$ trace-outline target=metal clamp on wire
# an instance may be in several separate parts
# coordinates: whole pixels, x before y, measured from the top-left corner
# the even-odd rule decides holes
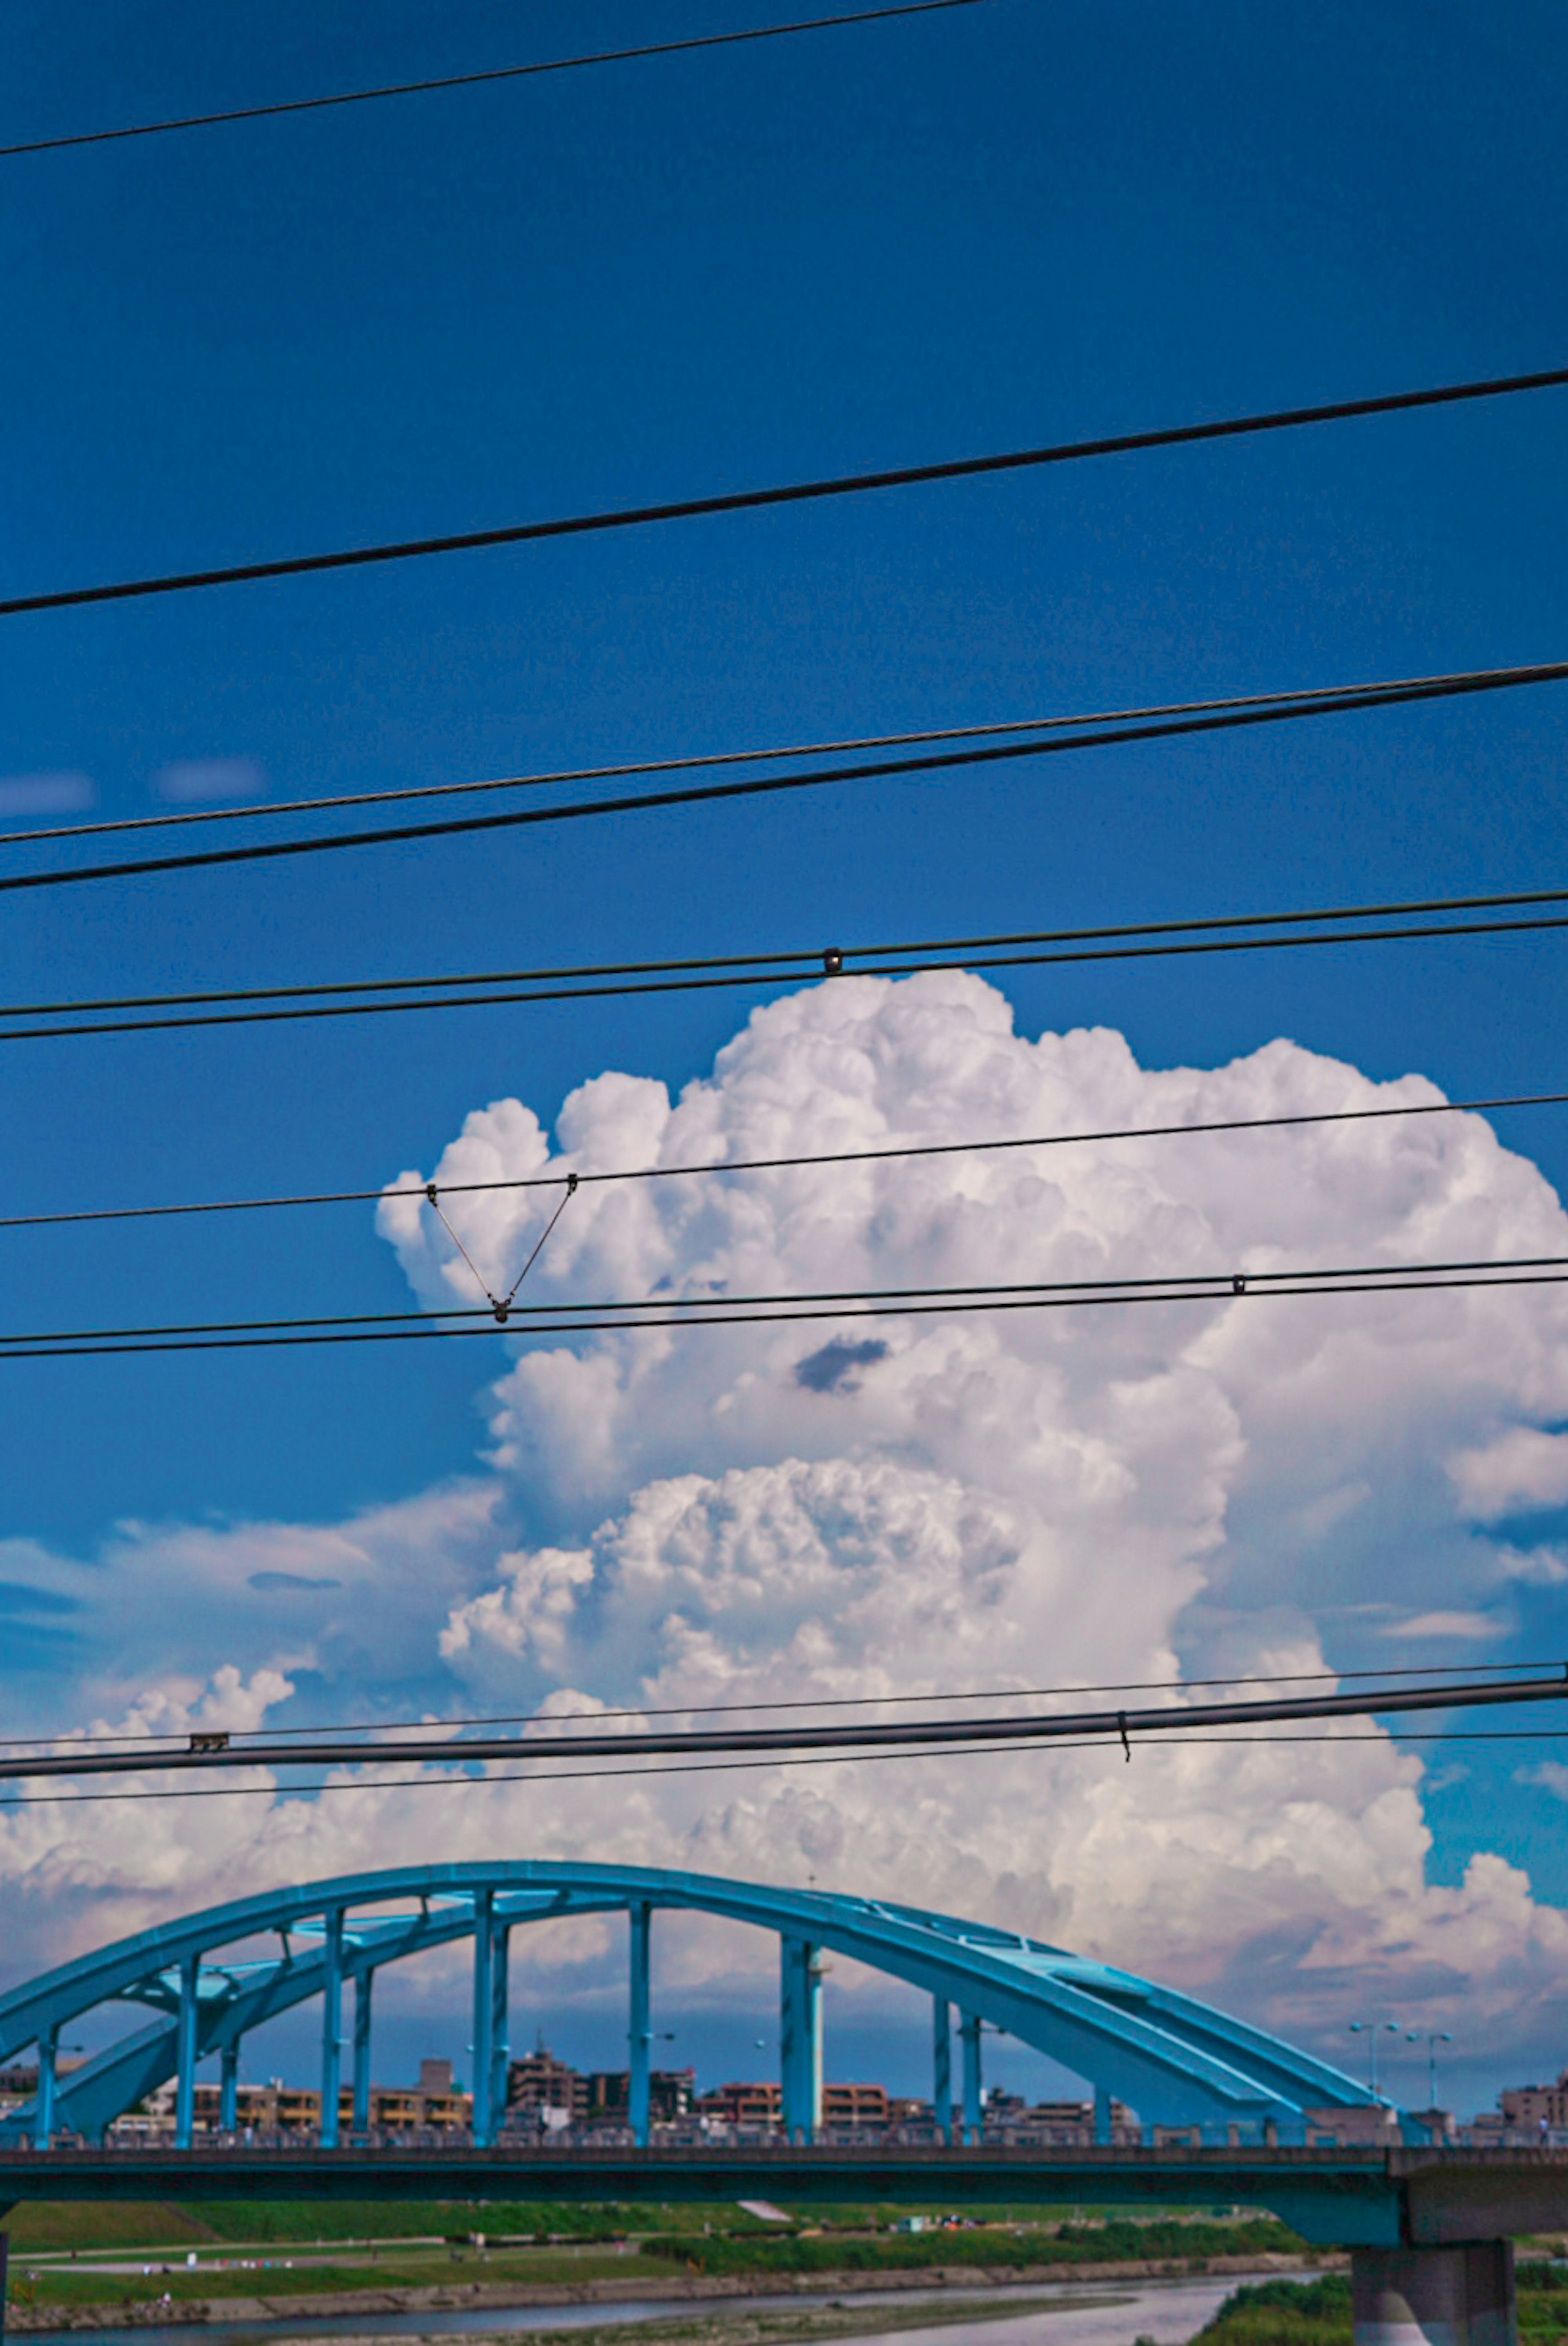
[[[822,957],[825,974],[830,977],[835,977],[843,974],[844,954],[841,949],[829,948],[824,951]]]

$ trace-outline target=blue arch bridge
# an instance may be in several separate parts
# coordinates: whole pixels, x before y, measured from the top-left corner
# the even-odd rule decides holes
[[[1313,2112],[1361,2108],[1374,2099],[1345,2073],[1194,1999],[1131,1974],[1001,1929],[882,1901],[641,1867],[519,1861],[402,1868],[282,1888],[155,1927],[85,1955],[0,1995],[0,2062],[36,2046],[36,2096],[0,2117],[0,2213],[21,2198],[313,2198],[683,2199],[774,2195],[799,2199],[1191,2204],[1220,2199],[1271,2208],[1312,2241],[1352,2249],[1359,2346],[1509,2346],[1512,2337],[1512,2236],[1568,2228],[1568,2153],[1456,2149],[1430,2144],[1380,2096],[1389,2126],[1380,2145],[1309,2144]],[[685,1909],[756,1926],[779,1939],[782,2138],[759,2145],[650,2144],[651,1943],[655,1911]],[[630,2147],[498,2141],[508,2063],[508,1957],[513,1932],[548,1920],[618,1912],[627,1915]],[[384,1966],[464,1939],[473,1943],[473,2137],[437,2148],[366,2144],[374,1978]],[[906,1983],[932,2000],[933,2142],[819,2145],[821,2062],[820,1964],[832,1951]],[[313,1996],[321,1999],[320,2141],[308,2148],[252,2148],[234,2142],[239,2056],[246,2034]],[[988,2023],[1093,2082],[1095,2145],[1074,2149],[987,2144],[981,2136],[982,2031]],[[173,2149],[97,2148],[113,2119],[173,2078],[177,2082]],[[120,2004],[152,2015],[76,2067],[60,2068],[61,2030]],[[221,2070],[219,2136],[198,2138],[194,2124],[197,2066],[216,2055]],[[345,1990],[352,2000],[350,2140],[339,2141]],[[1145,2132],[1138,2147],[1111,2140],[1112,2097],[1135,2109]]]
[[[58,2132],[97,2140],[114,2119],[173,2077],[177,2082],[175,2146],[191,2148],[197,2065],[217,2055],[221,2067],[219,2132],[234,2132],[239,2048],[248,2032],[311,1997],[321,1999],[321,2145],[338,2145],[344,1989],[352,1988],[351,2132],[368,2128],[373,1980],[383,1967],[457,1940],[473,1941],[473,2144],[490,2146],[504,2110],[509,2044],[508,1956],[513,1932],[545,1921],[624,1910],[629,1923],[629,2127],[638,2146],[650,2137],[650,1931],[655,1909],[688,1909],[758,1926],[779,1940],[781,2113],[787,2139],[810,2142],[820,2125],[822,1951],[835,1951],[915,1986],[932,1999],[932,2103],[939,2129],[975,2135],[982,2123],[982,2029],[988,2023],[1094,2082],[1096,2139],[1108,2144],[1113,2097],[1135,2108],[1146,2127],[1186,2128],[1198,2143],[1304,2143],[1309,2111],[1369,2103],[1368,2091],[1339,2070],[1179,1993],[1008,1931],[874,1900],[638,1867],[521,1861],[400,1869],[280,1889],[157,1927],[85,1955],[0,1997],[0,2062],[37,2046],[37,2096],[0,2118],[0,2142],[47,2144]],[[59,2070],[60,2032],[88,2013],[123,2003],[157,2015],[79,2066]],[[955,2014],[961,2059],[955,2081],[952,2056]],[[242,1953],[276,1934],[277,1952]]]

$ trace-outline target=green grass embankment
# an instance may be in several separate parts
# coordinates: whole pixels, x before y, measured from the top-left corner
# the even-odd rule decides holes
[[[1059,2219],[1071,2211],[1021,2208],[983,2224],[908,2232],[892,2208],[843,2208],[808,2225],[799,2208],[770,2225],[729,2204],[659,2208],[469,2202],[311,2204],[255,2202],[22,2208],[12,2216],[11,2300],[19,2309],[126,2308],[158,2300],[323,2299],[352,2293],[522,2291],[596,2284],[627,2294],[691,2275],[732,2280],[972,2270],[976,2275],[1135,2263],[1203,2269],[1209,2259],[1298,2252],[1302,2244],[1280,2224],[1263,2216],[1220,2221],[1168,2214],[1097,2223]],[[661,2229],[652,2239],[636,2236],[652,2218]]]
[[[466,2240],[471,2234],[543,2244],[610,2242],[655,2224],[667,2234],[713,2230],[765,2236],[769,2228],[730,2203],[679,2205],[650,2210],[647,2206],[484,2201],[270,2201],[260,2198],[239,2201],[21,2203],[4,2220],[15,2252],[66,2252],[142,2247],[187,2248],[233,2242],[321,2244],[424,2239]]]
[[[10,2302],[23,2308],[139,2305],[166,2296],[176,2301],[334,2295],[345,2292],[569,2286],[608,2280],[635,2296],[640,2280],[669,2277],[669,2264],[654,2265],[633,2250],[569,2249],[488,2252],[388,2249],[373,2259],[301,2255],[296,2259],[274,2253],[239,2257],[221,2267],[208,2261],[193,2267],[155,2257],[127,2271],[86,2261],[31,2267],[14,2256],[10,2274]]]
[[[1348,2275],[1335,2273],[1307,2283],[1274,2280],[1235,2289],[1190,2346],[1350,2346],[1352,2333],[1350,2281]]]
[[[642,2242],[644,2252],[707,2275],[911,2270],[967,2265],[987,2269],[1182,2259],[1200,2261],[1217,2256],[1301,2252],[1304,2243],[1283,2225],[1268,2217],[1225,2223],[1117,2218],[1100,2224],[979,2226],[972,2229],[940,2229],[916,2233],[818,2232],[748,2236],[657,2235]]]

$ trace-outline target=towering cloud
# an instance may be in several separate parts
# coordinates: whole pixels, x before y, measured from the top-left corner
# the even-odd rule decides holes
[[[515,1341],[489,1397],[488,1474],[344,1526],[134,1535],[106,1560],[200,1606],[160,1617],[186,1703],[219,1666],[311,1671],[325,1685],[394,1673],[435,1705],[572,1711],[918,1697],[1297,1669],[1433,1650],[1482,1658],[1568,1569],[1530,1528],[1568,1494],[1556,1423],[1568,1414],[1568,1309],[1554,1288],[1411,1292],[1072,1308],[942,1311]],[[1219,1069],[1145,1070],[1114,1032],[1019,1036],[1003,996],[972,976],[931,974],[903,983],[843,978],[770,1004],[679,1096],[635,1074],[600,1074],[568,1098],[551,1135],[514,1098],[474,1111],[433,1171],[462,1251],[406,1174],[379,1216],[418,1296],[448,1306],[510,1287],[562,1200],[567,1172],[657,1174],[578,1187],[528,1278],[534,1301],[764,1296],[1428,1262],[1568,1252],[1568,1224],[1549,1185],[1474,1116],[1444,1115],[1108,1140],[1070,1135],[1433,1104],[1441,1095],[1415,1075],[1387,1085],[1281,1040]],[[419,1851],[595,1852],[836,1883],[981,1913],[1197,1986],[1303,2033],[1338,2024],[1351,1975],[1527,2034],[1568,1953],[1568,1929],[1513,1862],[1483,1848],[1456,1886],[1429,1881],[1428,1780],[1412,1753],[1360,1727],[1317,1741],[997,1756],[441,1790],[392,1785],[311,1805],[260,1802],[242,1864],[204,1855],[203,1892]],[[142,1811],[70,1833],[37,1811],[0,1825],[0,1878],[85,1879],[118,1899],[133,1880]],[[687,1977],[718,1976],[730,1943],[691,1931],[680,1943]],[[940,1152],[733,1170],[744,1161],[914,1146]]]

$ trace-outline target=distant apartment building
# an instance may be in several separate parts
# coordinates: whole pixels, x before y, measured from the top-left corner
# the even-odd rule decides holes
[[[33,2099],[37,2093],[38,2075],[36,2064],[14,2064],[0,2066],[0,2110],[8,2109]],[[85,2056],[62,2055],[56,2059],[56,2076],[61,2078],[82,2066]]]
[[[1500,2096],[1500,2109],[1502,2127],[1517,2133],[1539,2136],[1557,2128],[1568,2127],[1568,2071],[1564,2071],[1553,2085],[1529,2085],[1503,2090]]]
[[[628,2071],[580,2072],[551,2052],[541,2036],[534,2051],[508,2063],[504,2127],[517,2133],[630,2127]],[[698,2096],[692,2067],[649,2073],[650,2118],[656,2127],[696,2126],[765,2133],[782,2127],[782,2093],[777,2080],[730,2080]],[[372,2086],[365,2120],[373,2137],[412,2141],[469,2133],[473,2119],[472,2096],[456,2089],[450,2060],[427,2058],[415,2086]],[[822,2084],[820,2118],[825,2134],[874,2134],[935,2127],[935,2112],[929,2099],[891,2095],[880,2083],[854,2080]],[[233,2127],[242,2137],[262,2140],[319,2140],[321,2111],[320,2090],[274,2080],[236,2086]],[[1092,2144],[1097,2131],[1091,2100],[1026,2103],[1023,2096],[993,2086],[983,2106],[984,2129],[1066,2147]],[[1515,2135],[1568,2124],[1567,2076],[1554,2087],[1524,2087],[1508,2094],[1491,2125]],[[172,2141],[176,2124],[176,2087],[169,2082],[112,2124],[111,2142],[156,2146]],[[1311,2112],[1309,2139],[1387,2141],[1396,2122],[1391,2114],[1375,2109]],[[199,2082],[193,2090],[193,2128],[198,2138],[217,2136],[222,2126],[222,2094],[217,2082]],[[1110,2140],[1125,2145],[1144,2139],[1135,2113],[1116,2099],[1108,2107]],[[353,2087],[340,2087],[338,2124],[343,2140],[354,2134]],[[34,2091],[34,2074],[15,2067],[0,2073],[0,2087]],[[1196,2138],[1192,2128],[1153,2128],[1150,2140],[1177,2144]]]
[[[541,2037],[533,2053],[509,2063],[507,2085],[507,2123],[522,2124],[630,2127],[630,2075],[628,2070],[580,2073],[551,2053]],[[652,2070],[649,2076],[649,2116],[654,2124],[672,2124],[691,2116],[696,2100],[695,2071],[687,2068],[677,2071]]]
[[[886,2129],[890,2119],[890,2102],[886,2090],[880,2085],[858,2083],[824,2084],[821,2090],[821,2120],[824,2126]]]
[[[698,2096],[696,2106],[698,2116],[724,2121],[731,2125],[777,2126],[782,2123],[782,2095],[779,2084],[770,2081],[754,2083],[731,2081]]]
[[[506,2098],[508,2113],[533,2115],[546,2111],[563,2114],[575,2124],[587,2118],[589,2108],[589,2079],[549,2052],[541,2036],[534,2052],[508,2064]]]
[[[673,2124],[692,2115],[696,2100],[695,2071],[690,2067],[677,2071],[651,2071],[649,2076],[649,2117],[654,2124]],[[629,2124],[629,2072],[591,2072],[587,2078],[587,2122],[593,2124],[625,2126]]]
[[[472,2120],[472,2098],[466,2094],[373,2086],[369,2096],[368,2127],[380,2134],[451,2133],[468,2130]],[[316,2137],[320,2132],[321,2101],[319,2090],[288,2086],[275,2079],[265,2085],[238,2085],[235,2093],[235,2128],[240,2135]],[[154,2143],[173,2138],[176,2123],[176,2088],[171,2082],[153,2092],[136,2108],[115,2120],[108,2131],[112,2143]],[[193,2091],[193,2130],[198,2137],[219,2133],[221,2123],[221,2090],[216,2083],[197,2082]],[[339,2130],[345,2137],[353,2128],[352,2087],[342,2086],[339,2096]],[[450,2087],[451,2063],[428,2065],[444,2076]]]

